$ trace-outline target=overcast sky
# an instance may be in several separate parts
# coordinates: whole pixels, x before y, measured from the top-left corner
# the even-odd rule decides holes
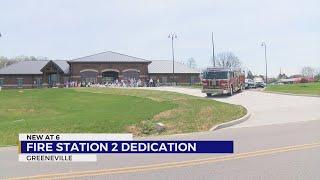
[[[0,31],[2,35],[0,39],[0,56],[12,57],[22,55],[44,56],[54,59],[71,59],[109,50],[152,60],[163,59],[171,59],[171,43],[167,36],[171,32],[175,32],[179,38],[175,41],[176,59],[183,61],[191,57],[195,59],[198,66],[203,67],[210,65],[210,58],[212,53],[211,40],[211,32],[214,32],[216,52],[230,51],[235,53],[246,67],[250,69],[256,74],[264,74],[264,50],[260,45],[262,41],[266,42],[268,49],[268,57],[270,73],[277,76],[281,67],[286,74],[299,73],[303,66],[320,67],[320,1],[298,0],[251,1],[227,0],[216,1],[212,0],[177,1],[171,0],[167,1],[135,0],[122,1],[98,0],[51,0],[26,1],[8,0],[0,2]]]

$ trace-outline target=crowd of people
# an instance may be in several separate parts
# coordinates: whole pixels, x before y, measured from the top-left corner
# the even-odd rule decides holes
[[[132,79],[122,80],[124,79],[120,80],[117,79],[111,82],[100,83],[92,82],[81,81],[79,82],[77,81],[65,82],[65,87],[156,87],[160,86],[160,82],[159,79],[155,82],[152,78],[145,80],[147,81],[143,81],[140,79],[137,80],[133,78]]]

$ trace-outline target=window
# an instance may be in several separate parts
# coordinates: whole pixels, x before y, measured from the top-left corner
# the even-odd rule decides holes
[[[58,82],[59,84],[59,75],[57,74],[52,74],[48,75],[48,82],[51,87],[55,87],[57,84]]]
[[[42,79],[41,78],[37,78],[36,81],[36,85],[37,87],[41,87],[42,85]]]
[[[0,79],[0,86],[1,88],[4,84],[4,79]]]
[[[97,83],[97,79],[98,73],[94,71],[82,71],[84,72],[80,72],[81,78],[81,82],[84,83]]]
[[[168,78],[166,76],[162,76],[161,79],[161,83],[165,83],[166,84],[168,80],[167,81]]]
[[[124,79],[128,80],[133,79],[138,80],[139,78],[139,73],[140,72],[131,70],[129,71],[123,72]]]
[[[23,78],[19,78],[18,80],[17,78],[17,86],[19,87],[23,87],[24,79]]]
[[[205,79],[228,79],[228,72],[226,71],[219,71],[215,72],[207,71],[208,72],[204,72],[203,77]]]
[[[198,77],[196,76],[191,76],[191,83],[193,84],[198,82]]]
[[[230,72],[230,78],[233,78],[234,76],[234,72]]]
[[[150,76],[150,79],[153,79],[155,82],[157,79],[157,77],[155,76]]]
[[[69,78],[68,76],[64,76],[64,83],[68,83],[70,79]]]
[[[117,78],[118,80],[119,74],[119,73],[115,71],[104,71],[106,72],[102,72],[102,83],[104,84],[109,83],[113,83]]]

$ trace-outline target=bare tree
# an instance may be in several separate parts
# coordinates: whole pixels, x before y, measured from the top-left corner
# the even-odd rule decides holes
[[[311,67],[303,67],[301,71],[302,76],[307,77],[314,77],[315,73],[315,69]]]
[[[44,60],[48,60],[48,58],[47,57],[43,57],[39,56],[38,57],[32,56],[26,56],[22,55],[20,56],[19,56],[11,58],[6,57],[2,56],[0,56],[0,68],[2,68],[12,64],[16,63],[20,61],[33,61]]]
[[[319,68],[317,69],[316,69],[314,74],[316,75],[314,77],[316,81],[320,81],[320,68]]]
[[[284,73],[279,73],[278,77],[276,78],[279,79],[287,79],[289,77]]]
[[[254,77],[253,73],[249,70],[247,73],[247,78],[250,79],[254,79]]]
[[[196,68],[197,66],[195,61],[194,58],[190,57],[192,58],[187,59],[187,62],[186,63],[188,67],[192,68]]]
[[[221,67],[230,68],[241,68],[241,63],[237,56],[233,55],[235,54],[231,52],[224,52],[222,53],[218,53],[215,59],[216,60],[216,64]]]

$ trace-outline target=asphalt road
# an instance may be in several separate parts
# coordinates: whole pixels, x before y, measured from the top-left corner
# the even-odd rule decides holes
[[[230,155],[190,154],[159,154],[155,155],[149,154],[129,154],[99,155],[97,163],[25,163],[17,162],[17,147],[0,148],[0,179],[19,177],[33,179],[37,178],[42,179],[52,178],[63,179],[175,179],[289,179],[320,179],[320,173],[319,169],[320,159],[320,114],[319,109],[320,98],[315,98],[268,94],[260,92],[245,92],[230,98],[219,97],[214,99],[232,103],[242,104],[248,108],[252,114],[252,118],[245,122],[234,127],[219,130],[212,132],[206,132],[150,138],[148,139],[207,140],[234,140],[235,146],[235,153]],[[196,93],[195,90],[184,89],[189,94]],[[297,112],[299,107],[303,109]],[[280,118],[276,117],[278,112]],[[198,93],[193,95],[203,95]],[[259,96],[259,101],[255,99]]]

